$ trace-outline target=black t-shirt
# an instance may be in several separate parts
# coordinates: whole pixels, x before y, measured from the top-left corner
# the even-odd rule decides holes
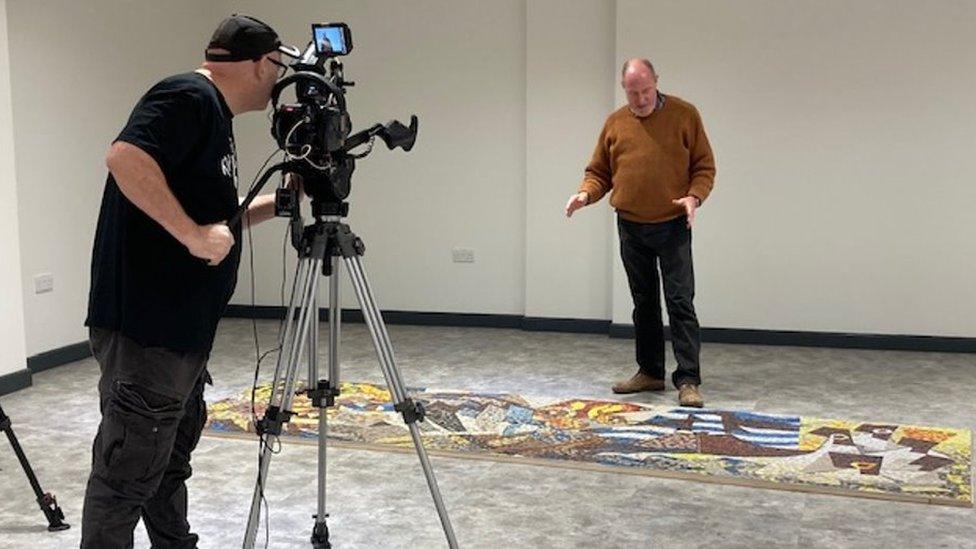
[[[87,326],[116,330],[145,346],[179,350],[210,351],[218,322],[235,289],[241,249],[241,227],[234,228],[236,244],[219,266],[212,267],[189,253],[188,249],[125,197],[110,173],[105,186],[94,242]],[[133,144],[153,157],[161,169],[172,192],[192,220],[201,225],[230,220],[238,206],[236,154],[232,134],[232,114],[220,92],[206,77],[196,72],[171,76],[155,85],[139,101],[117,140]]]

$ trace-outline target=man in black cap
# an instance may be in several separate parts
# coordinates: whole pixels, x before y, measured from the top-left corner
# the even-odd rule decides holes
[[[94,241],[88,316],[91,348],[101,370],[99,390],[102,418],[93,445],[92,468],[85,495],[81,547],[91,548],[133,547],[133,530],[141,516],[154,547],[195,547],[198,537],[189,530],[185,481],[191,476],[190,455],[197,443],[206,418],[203,388],[209,378],[206,367],[218,322],[234,290],[241,249],[241,228],[226,226],[239,204],[237,164],[231,122],[234,115],[266,109],[273,86],[284,70],[280,52],[292,53],[269,26],[251,17],[235,15],[222,21],[206,49],[206,61],[199,70],[162,79],[141,98],[107,155],[108,174]],[[254,199],[243,221],[252,225],[273,217],[273,195]]]

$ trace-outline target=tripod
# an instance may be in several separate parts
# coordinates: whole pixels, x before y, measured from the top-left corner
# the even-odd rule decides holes
[[[64,515],[61,509],[57,504],[56,499],[52,494],[43,492],[37,479],[13,431],[11,421],[0,405],[0,428],[7,436],[36,496],[36,500],[48,521],[48,531],[54,532],[68,529],[71,526],[63,522]]]
[[[457,542],[427,454],[421,440],[417,421],[423,421],[425,413],[423,406],[409,397],[396,366],[392,346],[379,309],[376,304],[361,261],[365,249],[363,243],[341,219],[349,211],[346,203],[322,206],[313,202],[316,212],[315,223],[301,229],[301,222],[293,226],[293,236],[299,252],[299,262],[286,315],[284,331],[268,408],[256,427],[260,436],[278,436],[292,415],[291,406],[296,384],[297,373],[303,354],[307,356],[308,375],[306,393],[313,407],[318,408],[318,499],[311,541],[314,549],[327,549],[331,547],[326,519],[326,466],[327,408],[333,406],[339,393],[339,348],[341,316],[338,273],[343,262],[349,274],[396,411],[400,413],[410,432],[449,546],[456,549]],[[318,334],[318,317],[317,295],[320,270],[329,280],[329,338],[328,377],[319,380],[317,360]],[[258,476],[251,505],[243,547],[249,549],[254,547],[258,526],[262,499],[272,452],[272,445],[262,442]]]

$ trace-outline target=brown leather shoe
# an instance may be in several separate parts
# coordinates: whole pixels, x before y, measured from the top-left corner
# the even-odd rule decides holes
[[[701,408],[704,406],[704,402],[698,387],[698,385],[691,383],[684,383],[679,388],[679,405],[683,407],[692,407]]]
[[[612,386],[613,393],[622,394],[651,391],[661,391],[665,390],[665,381],[662,379],[657,379],[640,371],[627,380],[618,382]]]

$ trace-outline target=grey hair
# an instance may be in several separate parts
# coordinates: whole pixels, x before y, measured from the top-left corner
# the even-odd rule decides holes
[[[655,69],[651,61],[645,58],[640,58],[633,61],[635,61],[642,64],[651,71],[652,74],[656,75]],[[629,60],[624,63],[622,68],[621,77],[624,78],[626,74],[628,68],[631,64],[631,60]]]

